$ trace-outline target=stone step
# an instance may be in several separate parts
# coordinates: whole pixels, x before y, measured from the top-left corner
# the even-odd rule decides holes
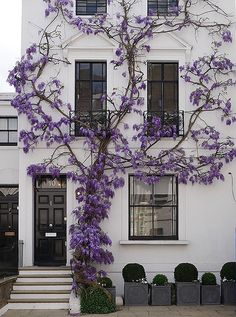
[[[16,310],[25,309],[68,309],[69,307],[69,299],[9,299],[8,304],[8,309],[18,309]]]
[[[17,282],[36,282],[34,283],[41,282],[72,282],[72,278],[70,274],[59,274],[55,275],[43,274],[40,275],[36,274],[32,274],[30,275],[19,275],[17,279]]]
[[[19,269],[19,275],[36,275],[34,274],[41,275],[57,275],[62,274],[62,275],[71,273],[71,268],[69,267],[38,267],[32,266],[34,267],[24,267]]]
[[[47,299],[51,298],[56,299],[62,298],[67,299],[69,299],[70,295],[70,290],[51,290],[47,291],[43,290],[31,291],[33,290],[25,291],[27,290],[22,290],[20,291],[12,291],[10,297],[12,299],[43,299],[41,298]]]
[[[38,290],[49,290],[47,291],[54,290],[71,290],[72,282],[36,282],[38,283],[32,282],[18,282],[17,280],[17,282],[13,284],[13,290],[27,290],[25,291],[33,290],[37,291]]]

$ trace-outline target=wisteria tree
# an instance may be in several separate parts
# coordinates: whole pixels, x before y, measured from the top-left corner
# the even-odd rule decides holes
[[[27,173],[33,177],[49,172],[55,177],[65,172],[68,179],[76,184],[76,193],[77,207],[73,210],[74,222],[70,229],[71,238],[70,246],[73,251],[72,267],[78,282],[84,284],[97,278],[96,264],[109,264],[113,262],[113,254],[108,250],[112,242],[106,233],[101,228],[102,221],[109,216],[112,200],[117,189],[124,186],[124,175],[128,169],[132,169],[136,176],[145,183],[151,184],[159,181],[162,176],[168,174],[175,174],[181,183],[198,183],[208,185],[215,180],[224,180],[222,169],[224,164],[232,161],[236,155],[234,144],[230,137],[223,138],[218,130],[208,122],[207,118],[212,112],[221,119],[223,125],[230,125],[236,120],[232,113],[231,99],[227,96],[227,89],[235,84],[231,76],[233,64],[224,53],[224,45],[229,45],[232,41],[230,29],[230,19],[224,11],[211,0],[183,0],[180,5],[169,6],[167,13],[159,16],[157,11],[151,9],[148,16],[139,15],[135,16],[132,11],[137,1],[119,0],[116,5],[117,13],[115,17],[111,17],[106,13],[87,18],[74,15],[72,0],[45,0],[45,18],[49,21],[47,25],[40,33],[39,42],[32,45],[27,49],[26,53],[9,74],[8,82],[15,87],[17,94],[12,103],[20,115],[26,117],[29,123],[28,127],[20,131],[20,138],[26,155],[36,149],[41,142],[51,149],[51,155],[39,164],[29,165]],[[90,36],[102,35],[116,43],[115,59],[111,61],[115,69],[122,68],[122,86],[110,95],[102,94],[100,103],[109,110],[106,115],[106,124],[91,124],[91,120],[85,120],[85,114],[79,111],[73,112],[74,107],[61,97],[66,85],[56,78],[50,78],[48,69],[53,67],[57,70],[71,62],[65,58],[59,49],[62,19],[67,26]],[[179,32],[187,27],[197,32],[202,29],[208,32],[212,45],[212,51],[206,56],[202,56],[188,64],[180,66],[182,80],[192,87],[189,99],[191,110],[185,120],[185,128],[183,136],[179,136],[177,120],[165,120],[157,115],[144,115],[146,108],[145,93],[147,81],[142,70],[143,64],[141,57],[145,56],[145,64],[151,49],[148,41],[164,33]],[[81,161],[75,150],[76,142],[84,142],[84,149],[90,156],[92,160]],[[134,114],[143,118],[138,124],[129,124],[129,117]],[[165,149],[157,146],[168,138],[172,138],[171,146]],[[195,151],[190,152],[184,149],[185,142],[190,142]],[[70,133],[71,126],[76,126],[77,136]],[[126,131],[132,131],[132,140],[126,136]],[[198,4],[201,10],[194,10]]]

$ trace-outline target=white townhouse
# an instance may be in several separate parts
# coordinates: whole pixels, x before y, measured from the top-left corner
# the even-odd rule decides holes
[[[225,182],[216,182],[208,186],[203,185],[179,184],[175,175],[166,175],[157,185],[149,186],[139,183],[131,170],[127,170],[125,186],[117,191],[112,203],[109,219],[102,224],[112,241],[111,250],[114,256],[114,263],[105,268],[117,288],[118,295],[123,293],[122,269],[127,263],[136,262],[144,265],[149,282],[156,273],[164,273],[173,282],[173,272],[176,265],[182,262],[192,262],[198,269],[200,274],[209,271],[216,273],[218,278],[220,269],[225,262],[235,260],[236,222],[236,182],[236,162],[224,166]],[[26,169],[31,163],[39,163],[49,156],[52,150],[42,143],[32,152],[25,154],[21,143],[17,141],[17,133],[29,124],[23,115],[18,117],[16,111],[10,105],[11,95],[1,93],[0,98],[0,231],[2,240],[14,237],[21,241],[19,251],[21,267],[43,268],[51,266],[55,269],[70,265],[71,251],[69,245],[69,227],[73,223],[72,210],[76,207],[75,186],[62,175],[55,180],[49,174],[41,175],[35,180],[27,176]],[[144,93],[144,107],[149,112],[178,114],[178,136],[184,135],[191,106],[189,102],[190,87],[180,77],[179,66],[211,52],[211,40],[204,30],[195,31],[189,28],[184,28],[179,31],[158,34],[145,43],[151,46],[150,53],[142,56],[142,70],[147,80],[147,89]],[[71,63],[53,71],[48,76],[57,76],[64,84],[63,98],[72,105],[73,112],[79,110],[92,112],[98,110],[98,96],[105,92],[109,94],[121,87],[122,70],[116,70],[111,62],[115,57],[116,46],[113,40],[108,39],[103,35],[86,35],[68,26],[61,21],[62,36],[60,40],[61,54],[68,59]],[[37,43],[41,28],[49,22],[45,17],[45,3],[41,1],[22,0],[22,55],[33,42]],[[112,16],[116,15],[116,0],[108,6],[105,0],[74,0],[74,14],[87,18],[97,13],[108,13]],[[165,0],[137,0],[134,11],[136,15],[141,15],[153,8],[164,15],[173,1]],[[230,15],[232,22],[235,16],[235,5],[233,0],[221,1],[216,2]],[[236,129],[222,124],[215,118],[211,118],[213,124],[219,127],[224,135],[236,136]],[[84,137],[78,136],[74,146],[82,158],[84,154]],[[234,43],[226,47],[231,60],[236,60]],[[128,123],[132,126],[138,120],[135,114],[130,114]],[[161,145],[168,148],[172,140],[166,137]],[[230,90],[234,111],[236,98],[235,91]],[[235,27],[233,23],[231,31],[235,38]],[[127,131],[128,136],[131,140],[131,130]],[[191,152],[191,145],[185,144]]]

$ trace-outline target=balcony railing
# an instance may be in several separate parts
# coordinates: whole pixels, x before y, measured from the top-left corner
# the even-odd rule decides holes
[[[173,112],[159,111],[148,111],[143,114],[148,123],[152,124],[152,120],[156,117],[161,119],[161,123],[162,125],[163,131],[167,131],[166,135],[164,136],[169,137],[173,136],[174,132],[177,136],[183,136],[184,134],[184,111]]]
[[[93,110],[95,111],[77,112],[72,112],[70,113],[71,121],[70,130],[70,134],[76,136],[83,136],[83,133],[81,133],[81,128],[87,128],[93,130],[95,130],[99,128],[106,129],[108,126],[108,124],[110,116],[110,111],[108,110]]]

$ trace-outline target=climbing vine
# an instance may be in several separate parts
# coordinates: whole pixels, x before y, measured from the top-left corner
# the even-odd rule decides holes
[[[15,87],[17,94],[12,103],[20,115],[27,118],[27,125],[20,132],[20,139],[25,153],[30,155],[41,143],[51,149],[51,155],[39,164],[31,164],[26,172],[34,178],[41,174],[50,173],[57,178],[62,172],[67,174],[67,179],[76,184],[75,198],[78,206],[73,210],[74,222],[70,229],[70,246],[73,251],[72,266],[78,282],[82,284],[96,279],[97,273],[96,264],[111,264],[114,260],[109,248],[112,242],[101,226],[103,220],[108,218],[112,200],[117,189],[125,185],[124,175],[130,168],[139,179],[148,184],[157,183],[164,174],[175,174],[181,183],[197,183],[210,184],[215,180],[224,179],[222,169],[224,164],[232,161],[236,155],[234,144],[230,137],[222,137],[219,131],[207,121],[207,117],[213,113],[221,119],[223,125],[230,125],[236,120],[232,112],[232,104],[226,90],[235,84],[232,75],[233,64],[224,53],[224,45],[231,44],[230,19],[226,12],[210,0],[184,0],[169,8],[168,14],[159,16],[157,12],[150,10],[148,16],[133,15],[133,8],[137,5],[136,0],[128,1],[122,0],[109,4],[118,10],[113,18],[107,14],[101,14],[86,18],[74,15],[73,0],[43,0],[45,4],[45,19],[49,21],[46,27],[40,31],[39,41],[28,48],[25,54],[9,74],[8,82]],[[60,76],[50,77],[51,70],[55,69],[59,75],[60,68],[71,63],[68,59],[63,57],[61,44],[62,20],[65,25],[91,37],[102,35],[116,43],[114,59],[110,61],[116,69],[122,68],[121,86],[110,94],[101,95],[101,103],[107,106],[106,124],[91,124],[91,120],[84,120],[84,116],[62,97],[66,84],[60,81]],[[176,32],[180,32],[186,28],[194,29],[197,35],[202,29],[207,31],[212,41],[212,49],[208,55],[200,57],[188,64],[180,66],[182,80],[193,89],[188,99],[192,109],[186,114],[184,136],[179,136],[176,120],[167,124],[159,115],[146,116],[145,95],[147,83],[143,70],[152,49],[149,43],[158,39],[159,34]],[[78,143],[83,142],[84,148],[90,159],[81,160],[76,149]],[[82,138],[70,133],[71,126],[76,126]],[[172,139],[171,145],[163,150],[163,142],[168,137]],[[137,116],[136,123],[132,125],[129,117]],[[192,145],[193,151],[185,150],[187,143]],[[128,137],[132,131],[132,138]]]

